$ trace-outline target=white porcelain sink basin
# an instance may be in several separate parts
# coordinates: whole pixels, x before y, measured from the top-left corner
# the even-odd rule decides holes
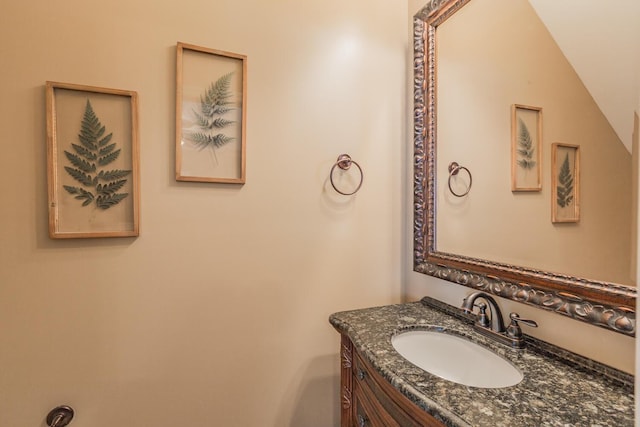
[[[523,379],[523,374],[508,361],[497,354],[464,338],[437,331],[427,330],[406,331],[392,337],[392,344],[396,351],[411,363],[435,375],[450,381],[469,386],[484,388],[501,388],[516,385]]]

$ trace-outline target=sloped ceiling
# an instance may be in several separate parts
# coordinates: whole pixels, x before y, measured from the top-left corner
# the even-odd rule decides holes
[[[608,2],[600,0],[529,0],[538,15],[545,24],[561,49],[624,144],[630,152],[633,127],[633,111],[640,109],[640,0],[619,0]]]

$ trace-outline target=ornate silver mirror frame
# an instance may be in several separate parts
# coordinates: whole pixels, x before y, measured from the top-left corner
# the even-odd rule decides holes
[[[436,246],[436,121],[436,39],[436,28],[471,0],[433,0],[414,16],[414,46],[414,270],[432,276],[550,311],[626,335],[635,336],[635,313],[636,289],[628,286],[576,277],[437,251]]]

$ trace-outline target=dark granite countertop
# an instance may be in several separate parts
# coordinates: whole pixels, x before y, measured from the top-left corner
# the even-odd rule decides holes
[[[330,316],[330,322],[339,332],[348,336],[360,354],[387,380],[405,396],[448,426],[480,427],[484,426],[533,427],[550,426],[605,426],[618,427],[634,425],[633,376],[592,361],[538,340],[527,337],[527,349],[512,349],[480,334],[473,329],[471,317],[462,315],[461,311],[432,299],[426,298],[419,302],[385,306],[336,313]],[[466,337],[492,350],[508,360],[523,372],[525,378],[515,386],[503,388],[477,388],[451,382],[431,374],[408,362],[393,349],[390,338],[399,332],[412,329],[427,329],[433,326],[444,327],[447,332]]]

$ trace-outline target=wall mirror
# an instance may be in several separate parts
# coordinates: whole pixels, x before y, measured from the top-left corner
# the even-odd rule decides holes
[[[607,114],[564,51],[534,5],[537,0],[432,0],[414,17],[414,270],[419,272],[544,309],[635,337],[635,243],[637,203],[632,196],[637,172],[632,165],[631,145],[639,138],[632,134],[635,103],[625,112],[632,123],[628,133],[616,127],[615,114]],[[460,169],[449,166],[456,161]]]

